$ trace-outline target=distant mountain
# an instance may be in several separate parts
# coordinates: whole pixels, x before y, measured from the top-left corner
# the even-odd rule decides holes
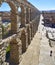
[[[55,13],[55,10],[45,10],[47,11],[43,10],[42,13],[43,11],[46,12],[50,12]]]
[[[0,11],[1,12],[3,13],[6,12],[10,13],[10,11]]]
[[[55,10],[51,10],[48,12],[54,12],[55,14]]]
[[[8,20],[2,20],[3,23],[7,22],[10,23],[12,21]]]

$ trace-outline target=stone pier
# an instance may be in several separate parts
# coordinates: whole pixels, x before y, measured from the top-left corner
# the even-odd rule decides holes
[[[20,40],[18,39],[12,39],[12,41],[10,43],[10,49],[11,47],[10,52],[10,61],[17,65],[17,63],[18,65],[21,60],[20,59],[21,53],[22,55],[22,51],[21,48],[22,50],[22,45]]]
[[[11,13],[10,17],[11,21],[11,29],[10,36],[7,37],[3,39],[3,32],[4,34],[2,27],[2,17],[1,19],[2,15],[0,17],[0,65],[10,65],[8,64],[12,65],[15,65],[13,64],[17,65],[21,62],[22,58],[22,53],[23,55],[24,51],[25,53],[28,48],[30,44],[33,39],[33,38],[35,35],[37,30],[36,27],[36,25],[38,29],[38,26],[37,26],[39,22],[40,21],[36,22],[36,19],[39,19],[35,16],[39,16],[36,14],[41,12],[40,11],[36,9],[33,5],[26,0],[20,1],[22,0],[11,0],[13,1],[9,0],[0,0],[1,5],[3,2],[7,2],[11,8]],[[10,58],[8,63],[6,61],[5,63],[6,57],[6,50],[9,45],[10,45]],[[18,8],[20,7],[21,8],[21,12],[18,12]],[[36,46],[40,46],[38,45],[35,46],[36,45],[34,45],[35,47],[36,49]],[[32,54],[34,51],[33,49]],[[19,24],[20,22],[20,26]]]

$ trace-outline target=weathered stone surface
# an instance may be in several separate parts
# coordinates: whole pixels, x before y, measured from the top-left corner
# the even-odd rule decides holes
[[[50,47],[49,42],[49,40],[46,36],[46,30],[42,24],[43,23],[42,18],[43,20],[42,14],[40,20],[40,21],[38,29],[38,31],[34,37],[32,41],[25,54],[23,54],[21,63],[18,65],[55,65],[55,45],[52,46],[54,47]],[[52,56],[50,56],[51,53],[49,52],[52,51]],[[27,59],[28,59],[28,60],[27,61]]]
[[[19,55],[21,55],[21,52],[18,51],[21,51],[21,45],[19,44],[21,44],[20,40],[18,38],[19,41],[18,41],[15,39],[13,39],[10,43],[11,50],[10,51],[10,58],[12,62],[18,64],[19,62],[19,58],[20,60]]]
[[[21,34],[21,38],[22,46],[22,52],[23,54],[26,50],[26,35],[25,30],[22,30]]]
[[[2,3],[2,2],[7,2],[10,6],[11,7],[11,16],[10,17],[11,18],[11,32],[9,33],[14,34],[11,36],[7,38],[2,40],[2,28],[1,29],[2,21],[0,20],[0,63],[1,65],[9,65],[9,63],[7,63],[5,61],[6,60],[5,56],[6,56],[6,49],[10,42],[10,47],[12,48],[10,49],[10,60],[9,61],[11,60],[11,62],[13,62],[17,64],[21,61],[22,58],[21,58],[22,52],[25,52],[27,48],[30,50],[31,49],[32,53],[30,53],[27,55],[28,58],[27,59],[28,59],[29,57],[31,58],[29,59],[31,64],[33,62],[34,65],[37,65],[34,63],[34,61],[36,62],[34,59],[35,56],[36,61],[38,59],[39,56],[38,55],[39,55],[39,48],[37,52],[37,58],[36,58],[36,52],[35,52],[39,46],[39,44],[33,44],[32,42],[31,47],[28,48],[28,45],[31,43],[31,36],[34,42],[35,41],[35,42],[39,43],[39,41],[35,39],[35,40],[33,38],[36,30],[35,27],[37,27],[34,25],[35,23],[34,22],[36,22],[35,18],[36,18],[36,13],[41,13],[31,4],[27,0],[24,0],[22,1],[22,0],[13,0],[11,1],[11,0],[4,0],[2,1],[0,0],[0,3]],[[19,15],[18,8],[19,6],[21,7],[21,13]],[[20,28],[22,28],[25,27],[25,29],[21,31],[20,31]],[[20,20],[21,19],[21,23],[20,23],[21,25],[19,29],[19,25],[18,24],[19,24]],[[31,28],[30,21],[32,22],[32,28]],[[29,54],[31,55],[28,57]],[[20,38],[20,35],[21,35],[21,38]],[[33,49],[34,46],[34,49]],[[28,63],[29,61],[27,62]],[[37,61],[38,64],[38,61]],[[26,8],[28,8],[26,9]],[[20,15],[22,15],[20,16]],[[19,18],[21,18],[19,19]],[[27,23],[29,23],[27,24]],[[21,34],[19,35],[19,34]],[[38,34],[38,35],[40,35]],[[37,46],[37,48],[36,47]],[[32,61],[31,60],[32,59]],[[1,18],[0,18],[1,19]],[[35,29],[35,30],[34,30]],[[25,31],[24,30],[25,30]],[[32,30],[32,31],[31,31]],[[22,44],[21,44],[22,43]],[[33,49],[33,50],[32,49]],[[34,50],[35,49],[35,50]],[[29,51],[30,52],[30,51]],[[26,63],[26,62],[25,62]]]
[[[33,39],[25,54],[22,56],[22,60],[20,64],[18,65],[38,65],[39,61],[39,57],[40,49],[40,40],[41,36],[40,38],[41,35],[38,33],[37,32]]]
[[[0,43],[2,40],[2,17],[0,15]]]

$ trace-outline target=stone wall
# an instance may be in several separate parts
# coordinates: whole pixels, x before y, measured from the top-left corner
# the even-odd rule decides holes
[[[5,1],[6,2],[10,5],[12,10],[11,11],[11,33],[12,35],[5,39],[2,39],[2,27],[1,29],[2,22],[2,18],[0,18],[0,64],[3,65],[3,64],[6,65],[10,63],[15,63],[13,64],[18,65],[22,59],[22,55],[25,51],[26,53],[26,50],[30,44],[32,39],[33,39],[33,38],[35,34],[38,29],[39,20],[40,18],[39,19],[40,14],[39,10],[38,10],[31,4],[27,1],[26,0],[20,1],[22,0],[11,0],[13,1],[8,0],[4,0],[4,1],[0,1],[0,3],[4,2]],[[7,63],[5,62],[6,58],[5,55],[6,57],[6,49],[7,47],[10,43],[10,61],[11,62]],[[18,9],[19,5],[21,8],[21,12],[19,16],[18,12],[19,14]],[[19,25],[18,25],[20,21],[21,24],[19,28]],[[21,20],[18,19],[21,18]],[[37,14],[38,12],[38,16]],[[7,44],[8,42],[9,44]]]

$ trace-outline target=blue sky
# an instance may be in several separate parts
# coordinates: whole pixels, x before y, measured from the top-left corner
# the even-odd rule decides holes
[[[4,4],[3,2],[0,8],[0,11],[10,11],[11,9],[9,5],[10,4],[8,4],[4,2]]]
[[[55,0],[27,0],[34,5],[34,6],[40,10],[55,10]],[[0,6],[0,11],[9,11],[10,9],[11,8],[7,5],[9,4],[3,3],[1,7]]]
[[[55,0],[27,0],[29,1],[40,10],[54,10],[55,8]]]

